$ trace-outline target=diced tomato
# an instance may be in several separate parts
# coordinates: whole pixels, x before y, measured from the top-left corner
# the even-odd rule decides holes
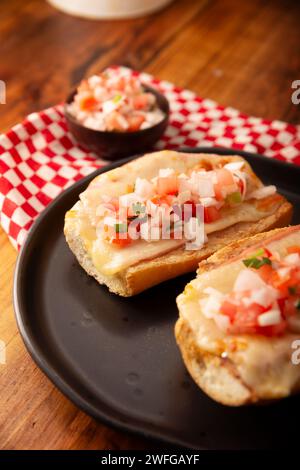
[[[211,223],[221,218],[220,213],[218,209],[214,206],[209,206],[211,207],[205,207],[204,210],[204,222],[207,223]]]
[[[133,132],[138,130],[140,129],[142,124],[145,120],[145,117],[141,115],[132,115],[127,117],[128,125],[129,125],[128,130],[129,131]]]
[[[173,192],[175,193],[168,192],[170,193],[166,195],[162,197],[161,197],[160,201],[162,202],[160,203],[167,204],[169,206],[171,206],[173,202],[174,199],[173,194],[176,194],[176,191]]]
[[[114,111],[106,116],[106,125],[108,130],[124,131],[128,130],[128,123],[125,117],[118,112]]]
[[[184,204],[184,206],[190,206],[191,208],[191,217],[195,217],[197,214],[197,206],[195,202],[193,201],[186,201]]]
[[[262,334],[269,337],[281,335],[285,331],[286,327],[286,323],[285,321],[281,321],[279,324],[262,327],[258,327],[257,329],[257,333],[260,334]]]
[[[111,240],[112,243],[119,246],[120,247],[124,247],[128,245],[132,242],[131,237],[130,239],[128,232],[127,234],[122,233],[115,233],[114,237]],[[126,238],[125,237],[126,234]]]
[[[168,190],[168,195],[173,196],[177,196],[178,194],[178,189],[173,189],[169,191]]]
[[[258,304],[254,303],[247,307],[242,304],[240,304],[237,308],[236,314],[229,328],[229,333],[236,334],[249,334],[258,333],[260,328],[258,324],[258,316],[266,311],[266,309]]]
[[[282,297],[284,297],[288,296],[289,292],[289,287],[291,284],[291,282],[288,276],[287,276],[284,278],[280,278],[276,272],[273,272],[271,283],[275,289],[279,290],[280,293]]]
[[[92,96],[86,96],[80,100],[79,105],[82,110],[86,111],[94,109],[97,104],[97,100]]]
[[[175,176],[170,176],[166,177],[159,177],[157,180],[157,191],[159,195],[173,194],[177,194],[178,192],[178,178]]]
[[[258,324],[258,316],[265,312],[269,309],[267,309],[258,304],[254,303],[249,306],[245,306],[242,304],[237,305],[226,299],[222,304],[220,311],[222,314],[227,315],[230,319],[230,325],[228,329],[228,334],[262,334],[266,336],[275,336],[283,333],[286,327],[286,323],[283,319],[278,325],[265,326],[263,327]]]
[[[295,246],[291,246],[287,248],[287,251],[289,254],[296,253],[300,254],[300,246],[293,245]]]
[[[136,110],[144,110],[148,108],[149,106],[149,97],[147,93],[146,93],[135,96],[133,99],[133,108]]]
[[[215,183],[214,186],[215,198],[219,201],[223,200],[225,195],[222,190],[223,186],[219,183]]]
[[[171,206],[173,202],[174,197],[170,194],[165,194],[167,195],[157,195],[153,196],[150,200],[152,200],[150,201],[157,205],[161,205],[165,204],[169,206]]]
[[[267,283],[271,278],[273,273],[273,269],[271,265],[269,264],[265,264],[261,266],[257,271],[261,278]]]
[[[229,317],[231,321],[233,321],[236,315],[237,311],[237,306],[233,303],[228,300],[224,300],[222,304],[220,310],[221,313],[228,316]]]
[[[240,306],[237,313],[237,319],[236,317],[237,322],[243,325],[253,326],[253,325],[257,324],[257,319],[260,314],[264,313],[267,309],[264,307],[256,303],[253,303],[249,306]]]
[[[242,195],[243,195],[244,189],[244,181],[240,178],[239,178],[237,183],[238,187],[239,190]]]
[[[126,85],[126,81],[124,76],[123,78],[122,76],[115,82],[114,83],[114,87],[115,89],[120,91],[124,91]]]
[[[216,170],[217,181],[214,185],[215,197],[218,201],[225,199],[226,195],[231,193],[237,191],[239,188],[235,182],[233,176],[229,170],[223,168],[223,169]]]
[[[230,186],[235,184],[235,182],[232,173],[228,170],[224,168],[216,170],[217,180],[220,185],[225,186]]]
[[[290,295],[290,291],[291,287],[293,289],[299,285],[299,270],[295,269],[292,271],[287,275],[283,278],[282,279],[274,269],[273,273],[270,281],[273,286],[274,287],[279,290],[282,297],[289,297]]]

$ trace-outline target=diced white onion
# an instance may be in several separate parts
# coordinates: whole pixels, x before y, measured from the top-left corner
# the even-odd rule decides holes
[[[178,178],[179,192],[179,193],[183,192],[188,191],[192,192],[194,188],[192,182],[187,178]]]
[[[212,287],[206,287],[203,291],[205,294],[213,296],[218,299],[223,299],[224,295],[223,293],[216,289]]]
[[[102,107],[103,111],[105,114],[109,114],[117,108],[117,104],[111,100],[106,100],[108,101],[103,102]]]
[[[211,197],[205,197],[200,199],[200,203],[205,207],[215,206],[219,205],[219,203],[215,198]]]
[[[281,314],[279,309],[278,306],[274,305],[272,309],[265,313],[260,314],[258,317],[258,324],[263,327],[265,326],[269,326],[279,324],[281,321]]]
[[[270,286],[265,285],[267,286],[261,287],[263,288],[253,290],[250,295],[249,300],[251,303],[256,303],[264,307],[267,307],[273,304],[276,299],[278,298],[278,294],[277,290]]]
[[[179,205],[181,205],[190,200],[191,200],[191,191],[189,190],[185,190],[187,191],[179,192],[179,193],[177,197],[177,201]]]
[[[117,219],[115,217],[108,216],[104,217],[103,222],[103,223],[108,226],[113,227],[118,223]]]
[[[258,274],[250,270],[246,269],[242,270],[242,272],[241,270],[236,279],[233,290],[236,292],[241,291],[258,289],[267,286]]]
[[[219,329],[225,332],[227,331],[230,325],[230,320],[228,316],[227,315],[219,314],[215,314],[213,318]]]
[[[234,171],[239,170],[244,166],[244,162],[242,161],[238,161],[234,162],[228,163],[223,167],[231,171]]]
[[[207,174],[211,172],[202,173],[204,172],[193,172],[191,176],[192,187],[192,191],[198,195],[200,197],[213,197],[215,196],[214,185],[212,177],[213,176],[209,174]]]
[[[100,76],[96,75],[92,75],[92,76],[88,78],[88,82],[91,87],[93,88],[100,84],[102,82],[102,78],[101,80]]]
[[[295,266],[299,265],[300,259],[300,257],[298,253],[292,253],[284,257],[284,263],[289,265],[291,266]]]
[[[289,275],[291,268],[289,267],[285,267],[277,269],[277,273],[281,279],[282,279]]]
[[[200,306],[203,313],[207,318],[213,318],[214,315],[219,314],[221,303],[218,299],[212,296],[207,297],[203,299],[203,298],[199,300]]]
[[[175,172],[174,169],[170,168],[163,168],[159,170],[159,172],[158,176],[162,178],[169,177],[169,176],[173,176]]]
[[[150,182],[148,180],[137,177],[135,184],[135,193],[139,196],[143,198],[148,198],[152,196],[154,192],[154,185]]]

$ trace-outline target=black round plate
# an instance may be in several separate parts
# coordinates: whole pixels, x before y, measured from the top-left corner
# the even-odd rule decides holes
[[[84,272],[67,246],[63,233],[64,214],[75,202],[88,183],[96,175],[119,165],[125,161],[101,169],[72,186],[56,199],[36,221],[19,256],[15,274],[14,301],[17,322],[25,344],[34,360],[56,386],[79,407],[92,416],[112,425],[172,444],[199,449],[233,449],[290,447],[299,437],[293,434],[290,421],[300,419],[298,398],[294,397],[272,405],[237,408],[226,407],[214,402],[198,389],[187,373],[175,342],[173,331],[177,316],[175,299],[194,274],[164,283],[132,298],[122,298],[111,293]],[[296,207],[294,222],[300,222],[298,185],[300,174],[299,168],[259,156],[230,150],[214,149],[192,149],[201,152],[227,154],[240,153],[247,158],[261,177],[268,182],[273,181],[286,194]]]

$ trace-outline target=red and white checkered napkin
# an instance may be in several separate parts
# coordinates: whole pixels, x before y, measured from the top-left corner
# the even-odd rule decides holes
[[[107,163],[99,159],[79,146],[67,130],[62,104],[43,111],[29,115],[24,122],[15,126],[8,132],[0,136],[0,222],[15,247],[19,248],[23,243],[30,227],[36,217],[59,193],[79,179]],[[280,121],[271,121],[248,116],[230,107],[225,108],[208,99],[202,99],[192,92],[175,87],[172,83],[158,80],[147,74],[126,70],[140,77],[142,81],[156,87],[165,94],[170,103],[171,111],[170,123],[165,134],[156,146],[158,149],[165,148],[175,149],[183,146],[222,146],[262,153],[268,156],[300,164],[300,128]]]

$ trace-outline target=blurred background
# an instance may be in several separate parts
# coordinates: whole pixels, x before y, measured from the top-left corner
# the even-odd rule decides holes
[[[294,123],[299,122],[300,108],[291,103],[291,82],[300,77],[300,57],[299,53],[300,33],[299,26],[300,2],[282,0],[241,2],[237,0],[146,0],[119,2],[115,0],[52,0],[52,4],[57,4],[74,12],[82,9],[88,14],[127,16],[140,14],[144,10],[157,12],[131,19],[113,20],[87,19],[63,13],[44,0],[1,0],[0,35],[0,48],[1,58],[0,79],[7,83],[7,104],[0,108],[1,117],[0,130],[4,131],[27,114],[64,100],[69,90],[84,77],[98,71],[111,64],[121,64],[149,72],[160,78],[170,80],[179,86],[192,89],[202,96],[217,100],[224,105],[230,105],[250,114],[273,119],[282,119]],[[166,6],[159,10],[160,4]]]

